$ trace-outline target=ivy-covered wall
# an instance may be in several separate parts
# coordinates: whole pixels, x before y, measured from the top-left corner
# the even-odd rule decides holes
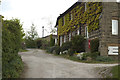
[[[99,18],[101,14],[102,10],[102,4],[99,2],[87,2],[86,5],[86,11],[85,8],[85,3],[80,3],[82,4],[78,5],[65,14],[63,15],[65,16],[60,17],[58,21],[58,36],[65,34],[67,34],[67,32],[72,31],[75,29],[80,27],[79,23],[80,24],[84,24],[82,25],[86,24],[88,27],[88,32],[91,32],[99,28]],[[65,24],[63,25],[62,26],[63,22],[63,17],[65,20]],[[72,14],[72,20],[70,20],[70,14]]]

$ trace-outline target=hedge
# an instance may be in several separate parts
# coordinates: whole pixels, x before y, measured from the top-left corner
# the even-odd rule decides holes
[[[94,39],[90,41],[91,49],[91,53],[98,52],[99,44],[99,39],[97,38],[95,39]]]
[[[17,19],[12,19],[10,20],[6,20],[2,21],[3,26],[2,33],[2,77],[5,78],[17,78],[19,77],[21,72],[22,72],[23,67],[23,63],[21,58],[18,54],[18,52],[21,47],[21,43],[23,36],[22,25],[21,25],[19,20]]]

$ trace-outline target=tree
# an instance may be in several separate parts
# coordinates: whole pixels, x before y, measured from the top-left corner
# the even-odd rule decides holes
[[[35,28],[34,24],[32,24],[31,29],[29,32],[28,30],[25,38],[26,47],[29,48],[36,48],[37,47],[35,39],[39,38],[38,37],[38,34],[36,30],[36,26]]]
[[[55,45],[55,41],[52,36],[52,33],[50,36],[50,46],[54,46]]]
[[[27,32],[29,38],[32,38],[30,39],[35,40],[37,37],[38,39],[38,34],[36,30],[36,26],[35,28],[34,24],[33,25],[32,23],[31,30]]]

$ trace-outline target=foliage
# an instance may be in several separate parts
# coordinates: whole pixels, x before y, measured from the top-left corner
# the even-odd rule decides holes
[[[73,55],[75,51],[72,49],[68,49],[68,54],[69,56],[73,56]]]
[[[36,41],[36,44],[37,48],[41,48],[42,46],[42,40],[38,38],[39,39],[34,40]]]
[[[52,33],[50,36],[50,46],[54,46],[55,45],[55,41],[52,37]]]
[[[35,24],[32,24],[31,29],[31,30],[27,32],[25,39],[26,47],[29,48],[36,48],[37,46],[35,39],[39,38],[38,37],[38,34],[34,25]]]
[[[2,62],[3,60],[2,65],[2,77],[5,78],[18,78],[20,74],[21,73],[23,68],[23,64],[21,58],[18,54],[18,52],[21,47],[21,43],[23,38],[23,34],[22,25],[21,25],[19,20],[17,19],[12,19],[10,20],[5,20],[1,22],[3,22],[2,25],[3,23],[2,34],[2,48],[3,46],[2,51]]]
[[[94,53],[90,53],[90,57],[95,60],[99,55],[100,57],[100,52],[92,52]]]
[[[62,35],[70,31],[73,31],[75,28],[75,27],[73,26],[77,25],[79,26],[76,26],[76,29],[77,28],[82,27],[84,27],[80,25],[77,24],[84,24],[82,25],[87,24],[88,26],[88,32],[91,32],[99,28],[99,18],[101,14],[102,10],[102,7],[101,2],[87,2],[87,6],[86,6],[87,8],[85,12],[84,10],[85,8],[84,3],[82,3],[74,8],[73,9],[58,20],[58,36]],[[72,14],[73,19],[70,20],[69,17],[70,19],[70,15],[68,14]],[[65,23],[66,24],[62,25],[63,23],[63,17],[65,18]]]
[[[87,60],[87,57],[91,56],[90,55],[90,53],[84,53],[82,59],[83,60]]]
[[[98,52],[99,44],[99,39],[97,38],[90,41],[91,50],[91,53]]]
[[[85,47],[84,46],[85,40],[83,36],[79,35],[75,36],[74,36],[71,41],[72,42],[72,46],[71,47],[74,51],[78,53],[83,52],[85,51]]]
[[[25,38],[26,47],[29,48],[36,48],[37,47],[36,42],[37,41],[33,40],[29,37],[27,38]]]
[[[38,38],[38,34],[36,30],[36,26],[35,28],[34,24],[32,24],[31,29],[31,30],[27,32],[28,37],[32,39],[32,40],[36,40],[34,39]]]
[[[61,50],[62,49],[58,46],[56,46],[55,51],[58,56],[59,54]]]
[[[83,60],[87,60],[87,57],[91,57],[93,61],[94,60],[99,56],[100,56],[100,53],[99,52],[96,52],[92,53],[84,53],[82,58]]]
[[[65,42],[67,43],[63,43],[61,47],[61,52],[62,52],[71,48],[72,44],[71,42]]]
[[[56,48],[56,46],[51,46],[53,47],[50,47],[46,50],[50,53],[52,53]]]
[[[98,56],[96,59],[96,61],[101,61],[106,62],[113,61],[113,59],[109,57],[103,56]]]
[[[42,39],[42,47],[40,48],[44,49],[48,49],[50,46],[50,42],[46,40]]]
[[[119,73],[120,71],[120,65],[116,66],[114,66],[111,71],[111,73],[114,75],[110,78],[119,78],[118,80],[120,80]]]

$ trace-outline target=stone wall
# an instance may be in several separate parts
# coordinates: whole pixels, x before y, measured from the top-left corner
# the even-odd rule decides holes
[[[118,3],[114,2],[106,2],[108,3],[103,2],[102,4],[103,6],[102,17],[100,21],[100,31],[101,35],[99,39],[100,39],[100,43],[99,50],[102,56],[108,56],[108,46],[112,45],[113,46],[119,45],[118,44],[118,35],[112,35],[112,19],[117,19],[118,21]]]

